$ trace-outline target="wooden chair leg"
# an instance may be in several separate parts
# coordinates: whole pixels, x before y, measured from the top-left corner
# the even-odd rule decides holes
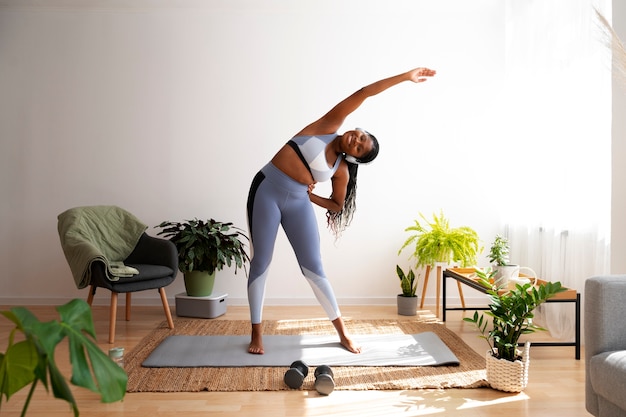
[[[88,293],[87,303],[91,306],[93,301],[96,289],[95,285],[91,285],[89,289],[89,295]]]
[[[110,345],[114,343],[115,335],[116,319],[117,307],[118,293],[114,292],[111,292],[110,315],[109,341]]]
[[[126,294],[126,300],[125,313],[126,321],[130,321],[131,313],[131,294],[133,294],[129,292],[127,293]]]
[[[425,275],[422,292],[420,304],[420,309],[423,309],[424,304],[424,300],[427,288],[429,276],[431,268],[431,266],[427,264],[426,268]]]
[[[163,287],[159,289],[159,291],[168,324],[169,329],[174,329],[174,325],[170,309],[164,288]]]

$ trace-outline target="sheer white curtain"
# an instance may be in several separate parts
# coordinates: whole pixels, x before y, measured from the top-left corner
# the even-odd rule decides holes
[[[611,72],[607,49],[601,42],[594,7],[605,15],[610,14],[611,2],[600,0],[509,0],[507,4],[506,35],[506,60],[507,78],[503,117],[508,121],[506,135],[515,146],[504,147],[502,151],[510,154],[511,164],[500,187],[514,196],[501,210],[503,227],[511,242],[511,262],[533,268],[540,277],[561,283],[582,292],[587,277],[609,272],[611,109]],[[556,303],[542,306],[538,311],[537,321],[548,328],[554,337],[571,341],[574,337],[574,314],[571,305]]]

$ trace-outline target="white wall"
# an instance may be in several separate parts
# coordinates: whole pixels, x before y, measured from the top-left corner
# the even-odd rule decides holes
[[[611,273],[622,274],[626,273],[626,257],[624,253],[626,246],[626,207],[626,166],[623,161],[626,154],[626,119],[623,115],[626,111],[626,85],[614,82],[613,89],[613,111],[612,134],[613,139],[612,152],[612,175],[611,240]],[[623,42],[626,38],[626,4],[619,0],[613,0],[613,27]]]
[[[245,227],[245,204],[249,183],[256,172],[291,135],[329,109],[333,104],[367,83],[420,65],[438,69],[437,78],[419,85],[404,84],[370,100],[347,120],[346,129],[361,125],[381,139],[381,156],[359,172],[358,210],[352,225],[338,243],[324,227],[324,212],[318,212],[326,268],[340,303],[393,302],[399,289],[395,271],[396,262],[408,267],[407,255],[396,255],[407,234],[403,230],[422,212],[428,215],[443,209],[453,225],[474,227],[487,246],[499,229],[497,208],[472,204],[476,194],[487,193],[488,166],[471,162],[476,158],[488,158],[490,150],[472,147],[472,137],[498,136],[497,122],[489,119],[490,110],[498,105],[498,98],[484,95],[485,88],[500,84],[504,70],[504,3],[498,0],[392,1],[275,0],[163,1],[158,3],[135,0],[106,1],[50,0],[46,2],[0,0],[0,209],[0,304],[56,304],[87,293],[76,289],[59,244],[55,217],[64,210],[77,205],[114,204],[127,208],[152,227],[164,220],[211,217]],[[279,236],[267,292],[267,304],[315,303],[283,234]],[[246,304],[245,276],[226,270],[219,273],[216,291],[228,292],[231,304]],[[157,294],[137,294],[138,303],[158,303]],[[170,297],[183,290],[182,276],[167,290]],[[95,302],[107,303],[108,292],[100,291]],[[435,290],[431,283],[429,295],[432,304]]]

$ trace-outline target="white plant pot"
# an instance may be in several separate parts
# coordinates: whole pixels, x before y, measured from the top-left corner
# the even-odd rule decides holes
[[[511,265],[498,266],[494,266],[494,270],[497,272],[494,278],[494,284],[499,288],[508,288],[508,284],[511,277],[514,275],[515,271],[519,270],[520,266],[511,264]]]

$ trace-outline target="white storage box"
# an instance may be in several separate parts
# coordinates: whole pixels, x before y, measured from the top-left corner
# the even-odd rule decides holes
[[[176,313],[177,316],[185,317],[214,318],[225,314],[227,305],[227,298],[228,294],[214,295],[200,297],[188,296],[185,292],[177,294],[175,297]]]

